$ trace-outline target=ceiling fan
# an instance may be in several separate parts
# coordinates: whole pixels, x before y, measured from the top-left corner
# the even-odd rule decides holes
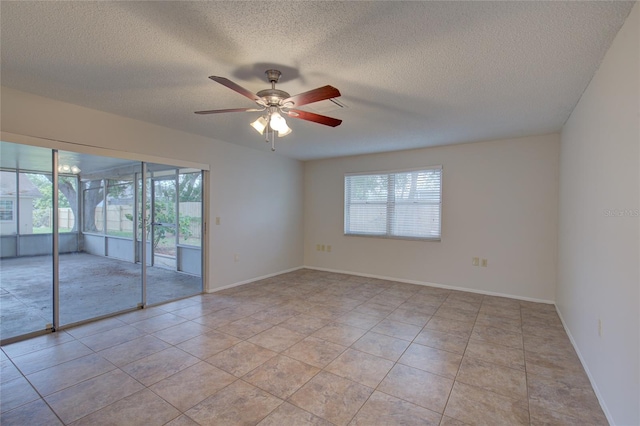
[[[255,94],[226,78],[217,76],[209,76],[211,80],[221,84],[256,102],[259,108],[240,108],[200,111],[194,113],[199,114],[212,114],[234,112],[265,112],[260,117],[250,124],[260,133],[266,135],[266,141],[269,142],[269,133],[271,133],[272,150],[275,151],[274,142],[274,135],[277,131],[279,137],[288,135],[291,131],[286,122],[283,115],[313,122],[333,127],[340,125],[342,120],[298,109],[298,107],[316,102],[341,96],[339,90],[329,85],[318,88],[292,96],[287,92],[274,88],[282,73],[278,70],[272,69],[264,71],[272,85],[270,89],[261,90]]]

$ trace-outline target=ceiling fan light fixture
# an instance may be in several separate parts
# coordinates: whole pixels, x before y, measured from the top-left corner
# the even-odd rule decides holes
[[[285,120],[280,114],[278,111],[273,111],[271,114],[269,123],[271,128],[278,132],[283,131],[283,132],[287,129],[289,129]]]
[[[260,117],[250,124],[258,133],[263,134],[268,124],[267,120],[262,116]]]
[[[278,137],[282,137],[287,135],[291,133],[292,131],[285,122],[284,124],[278,132]]]

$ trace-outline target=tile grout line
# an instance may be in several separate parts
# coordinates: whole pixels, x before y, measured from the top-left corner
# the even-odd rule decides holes
[[[458,375],[466,354],[466,351],[474,329],[477,322],[478,314],[476,314],[473,327],[472,328],[466,343],[464,353],[462,354],[462,358],[459,366],[453,381],[452,387],[450,391],[444,406],[442,416],[443,420],[445,415],[446,409],[449,403],[453,389],[455,386]],[[480,303],[480,307],[482,305],[482,301],[484,301],[484,297],[483,295]],[[442,419],[441,421],[442,424]]]
[[[376,386],[371,393],[367,398],[364,403],[363,403],[349,420],[350,424],[357,416],[370,399],[373,394],[377,391],[383,393],[385,393],[378,390],[379,387],[396,365],[398,365],[398,361],[410,346],[413,341],[413,339],[407,347],[394,363],[392,367],[389,369],[385,375]],[[366,332],[371,331],[378,325],[383,321],[388,318],[391,313],[395,312],[396,308],[389,314],[384,318],[377,323]],[[410,402],[400,398],[398,398],[402,400],[410,403]],[[392,395],[388,395],[396,398],[398,397]],[[353,349],[356,350],[358,349]]]
[[[525,349],[524,338],[525,340],[524,334],[524,330],[522,330],[522,342],[523,346],[522,348],[525,371],[525,384],[526,388],[527,404],[529,424],[533,423],[532,422],[531,413],[531,401],[529,393],[529,375],[527,365],[526,353]],[[520,305],[520,316],[521,327],[522,329],[523,319],[522,305]]]

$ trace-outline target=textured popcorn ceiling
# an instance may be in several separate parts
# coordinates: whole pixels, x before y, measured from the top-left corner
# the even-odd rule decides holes
[[[346,108],[325,113],[343,120],[341,127],[333,128],[288,118],[293,134],[277,140],[277,153],[299,159],[311,159],[513,137],[559,131],[594,74],[605,53],[634,4],[630,2],[285,2],[252,1],[248,2],[1,2],[0,7],[1,85],[254,148],[270,149],[248,124],[257,117],[257,112],[202,116],[192,114],[197,110],[254,106],[250,100],[206,78],[210,75],[225,76],[254,92],[269,87],[263,70],[273,67],[284,71],[278,88],[294,94],[328,84],[339,88]]]

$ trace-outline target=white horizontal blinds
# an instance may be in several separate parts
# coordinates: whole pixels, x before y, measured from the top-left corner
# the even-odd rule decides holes
[[[345,177],[345,234],[374,235],[385,235],[387,232],[387,211],[388,187],[389,176],[386,174],[374,174],[372,175],[354,175]]]
[[[345,175],[345,234],[427,239],[441,239],[441,191],[442,171],[440,166],[418,170],[369,174]]]
[[[441,169],[430,169],[426,170],[391,174],[394,181],[394,193],[395,197],[394,208],[394,214],[390,222],[390,234],[394,236],[421,238],[440,238],[441,228],[440,224],[441,188]]]

